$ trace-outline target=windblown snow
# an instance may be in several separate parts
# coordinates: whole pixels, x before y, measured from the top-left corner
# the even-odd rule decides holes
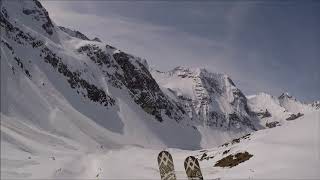
[[[237,178],[309,178],[319,179],[320,175],[318,170],[320,159],[319,148],[320,116],[319,103],[305,104],[286,93],[277,98],[264,93],[247,98],[228,76],[209,72],[204,69],[198,69],[179,67],[167,72],[162,72],[149,68],[145,60],[106,44],[96,38],[91,40],[81,32],[58,26],[51,20],[47,11],[37,0],[29,1],[15,1],[3,0],[1,6],[0,22],[1,28],[1,179],[160,179],[156,158],[159,152],[166,148],[173,156],[177,178],[187,178],[183,168],[183,161],[189,154],[199,158],[202,171],[205,179],[218,178],[224,179]],[[253,155],[250,159],[231,168],[213,166],[220,160],[229,155],[245,151]]]

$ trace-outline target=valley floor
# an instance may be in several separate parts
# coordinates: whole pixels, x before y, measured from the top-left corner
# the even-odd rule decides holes
[[[39,131],[37,136],[26,128],[19,129],[20,126],[8,121],[8,117],[2,116],[1,131],[1,179],[11,179],[15,178],[28,179],[46,179],[50,178],[59,179],[73,178],[82,179],[160,179],[157,162],[157,155],[163,149],[149,149],[138,146],[125,146],[120,148],[108,149],[103,146],[89,149],[97,149],[93,151],[76,143],[64,138],[57,140],[57,137]],[[188,156],[193,155],[199,158],[205,153],[209,159],[200,161],[202,172],[205,179],[221,178],[222,179],[259,179],[264,178],[273,179],[278,178],[285,179],[320,179],[320,173],[318,169],[320,166],[320,112],[314,112],[296,120],[279,127],[259,131],[219,147],[195,151],[189,151],[177,149],[166,149],[172,154],[175,165],[176,172],[178,179],[187,179],[183,166],[184,159]],[[215,163],[224,157],[239,152],[247,152],[253,155],[249,160],[231,168],[214,167]],[[41,139],[45,136],[52,136],[52,141],[46,145],[42,144],[38,144],[28,138],[42,142]],[[21,142],[29,143],[30,146],[25,146]]]

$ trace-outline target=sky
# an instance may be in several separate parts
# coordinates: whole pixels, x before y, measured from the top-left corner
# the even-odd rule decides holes
[[[41,2],[48,11],[51,18],[56,24],[78,30],[91,38],[98,37],[106,43],[132,54],[146,59],[151,67],[164,71],[170,70],[177,66],[196,67],[201,67],[213,72],[224,73],[230,76],[238,87],[247,95],[263,92],[278,96],[283,92],[287,91],[298,99],[306,102],[320,99],[320,1],[284,1],[276,1],[228,0],[196,1],[186,0],[176,1],[154,0],[150,1],[68,0],[55,1],[43,0]]]

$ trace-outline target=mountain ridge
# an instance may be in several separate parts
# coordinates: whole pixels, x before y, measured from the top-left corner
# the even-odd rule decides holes
[[[4,91],[4,96],[8,96],[6,105],[1,107],[5,115],[14,116],[18,114],[25,121],[41,128],[59,135],[69,136],[78,140],[76,133],[87,132],[93,143],[103,143],[100,138],[96,140],[96,134],[86,129],[93,123],[97,126],[104,128],[104,134],[110,134],[105,138],[111,140],[115,144],[124,144],[128,143],[149,146],[146,134],[154,137],[156,146],[172,146],[190,149],[216,144],[220,144],[235,137],[243,135],[256,129],[247,112],[235,113],[236,106],[240,107],[239,112],[244,109],[246,99],[239,89],[235,88],[221,99],[232,98],[223,102],[226,109],[221,109],[220,114],[210,114],[215,117],[215,121],[201,121],[190,118],[183,104],[164,92],[149,71],[149,67],[145,59],[124,52],[110,45],[96,41],[88,41],[85,34],[76,36],[74,31],[68,31],[58,26],[50,19],[49,14],[37,0],[20,3],[13,1],[5,1],[1,9],[1,29],[6,33],[1,37],[1,41],[5,46],[0,49],[5,58],[1,68],[6,68],[2,76],[2,85],[8,89],[15,89],[15,91]],[[226,90],[222,83],[230,84],[230,81],[219,75],[218,79],[210,78],[210,73],[199,70],[199,75],[205,79],[203,85],[218,84],[211,87],[212,92],[218,93]],[[62,113],[63,124],[69,123],[80,129],[71,134],[55,124],[56,118],[56,112]],[[202,102],[208,101],[208,92],[199,85],[197,93]],[[32,108],[22,104],[19,100],[29,96],[34,98],[26,100],[35,103]],[[81,117],[81,124],[88,124],[88,127],[75,124],[74,117]],[[27,87],[32,87],[28,91],[20,85],[28,81]],[[139,132],[135,131],[138,127],[143,129]],[[71,111],[62,111],[59,109],[68,109]],[[50,117],[46,114],[55,114]],[[198,78],[200,85],[202,80]]]
[[[179,67],[167,72],[161,72],[150,68],[146,60],[118,49],[108,44],[95,40],[91,40],[79,31],[62,29],[51,20],[49,14],[39,1],[7,1],[2,1],[0,17],[1,43],[1,179],[94,179],[98,178],[127,179],[154,179],[159,178],[156,161],[158,153],[165,149],[172,153],[176,167],[177,178],[186,179],[183,164],[184,159],[192,154],[199,159],[205,179],[228,178],[260,178],[264,177],[287,178],[320,178],[318,168],[319,161],[313,153],[319,151],[318,120],[320,115],[317,101],[312,104],[302,103],[286,94],[281,99],[264,93],[253,96],[246,97],[228,75],[212,73],[202,68],[193,68]],[[248,151],[254,157],[232,168],[212,167],[215,163],[234,154]]]

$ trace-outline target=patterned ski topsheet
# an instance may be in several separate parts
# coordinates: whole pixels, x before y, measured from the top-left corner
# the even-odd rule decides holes
[[[203,180],[203,178],[200,167],[198,160],[193,156],[190,156],[186,158],[184,164],[185,170],[189,180]]]
[[[161,180],[176,180],[176,176],[174,170],[174,166],[172,157],[170,153],[166,151],[163,151],[159,153],[158,158],[158,163],[160,172]]]

